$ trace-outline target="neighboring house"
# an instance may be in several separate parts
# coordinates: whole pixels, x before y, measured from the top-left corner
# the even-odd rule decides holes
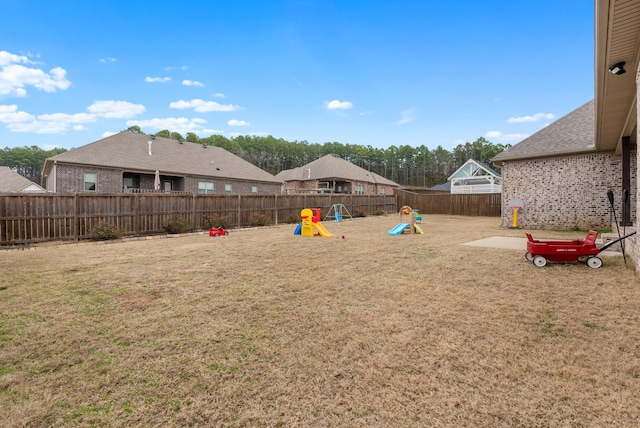
[[[54,192],[141,192],[145,191],[182,192],[205,194],[280,194],[282,182],[272,175],[222,148],[129,132],[125,131],[89,144],[49,158],[44,163],[43,174],[46,180],[46,190]]]
[[[501,193],[502,189],[502,179],[499,173],[486,165],[470,158],[456,171],[448,178],[449,187],[452,194],[468,194],[491,193]]]
[[[359,167],[343,159],[331,155],[327,155],[300,167],[282,171],[275,177],[284,182],[284,189],[286,194],[313,193],[334,193],[364,195],[393,195],[398,184],[379,175]]]
[[[528,228],[564,228],[576,226],[583,229],[616,228],[609,209],[608,190],[612,191],[618,222],[629,231],[637,229],[636,216],[640,202],[637,196],[637,174],[639,162],[636,146],[638,139],[638,105],[640,94],[638,83],[640,53],[640,2],[620,0],[595,0],[595,99],[572,112],[491,160],[502,165],[503,189],[503,225],[508,225],[512,214],[507,202],[513,198],[522,199],[525,203],[518,216],[520,226]],[[638,270],[640,266],[639,238],[634,236],[626,240],[626,248]]]
[[[47,192],[44,188],[19,174],[8,167],[0,166],[0,193],[5,192],[35,193]]]

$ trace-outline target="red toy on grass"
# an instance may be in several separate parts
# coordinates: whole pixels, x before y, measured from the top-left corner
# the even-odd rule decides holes
[[[212,227],[209,232],[209,236],[217,237],[218,236],[226,236],[230,233],[222,228],[221,228]]]
[[[222,227],[214,227],[212,223],[207,216],[204,216],[208,223],[211,228],[209,232],[209,236],[215,237],[222,236],[226,236],[230,233]]]

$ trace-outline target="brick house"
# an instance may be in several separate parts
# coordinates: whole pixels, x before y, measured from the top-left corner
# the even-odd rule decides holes
[[[510,199],[522,199],[525,205],[519,212],[518,222],[524,228],[552,228],[565,229],[575,227],[582,229],[607,229],[612,227],[610,207],[606,192],[611,189],[617,199],[622,191],[622,158],[612,150],[597,150],[595,142],[595,101],[592,100],[536,133],[493,158],[492,162],[502,166],[503,188],[503,199],[502,226],[510,225],[513,212],[507,207]],[[635,171],[630,171],[630,196],[635,202],[636,176]],[[635,219],[636,211],[631,203],[630,218]],[[623,213],[620,205],[618,213]]]
[[[272,175],[222,148],[129,132],[125,131],[89,144],[49,158],[45,161],[43,171],[47,192],[142,192],[146,191],[179,192],[206,194],[280,194],[282,183]]]
[[[379,175],[357,166],[341,158],[331,155],[327,155],[300,167],[282,171],[275,177],[284,182],[284,193],[289,194],[312,193],[333,193],[363,195],[393,195],[398,184]]]
[[[618,214],[619,226],[627,227],[627,232],[637,230],[637,213],[640,208],[637,181],[640,161],[637,149],[640,88],[638,84],[640,56],[640,2],[628,0],[595,0],[595,96],[593,100],[494,158],[493,161],[502,165],[503,187],[503,226],[511,215],[506,204],[510,198],[521,198],[526,205],[518,215],[523,227],[553,227],[608,228],[611,223],[607,191],[612,190],[614,197],[614,206]],[[626,250],[636,267],[636,272],[640,272],[640,238],[636,235],[626,240]],[[624,201],[623,194],[629,195]]]

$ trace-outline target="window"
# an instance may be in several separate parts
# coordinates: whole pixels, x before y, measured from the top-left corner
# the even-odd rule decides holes
[[[230,184],[225,184],[225,193],[231,193],[232,191],[232,185]]]
[[[84,176],[84,190],[87,191],[94,191],[96,190],[97,180],[97,174],[95,173],[85,173]]]
[[[251,193],[258,193],[258,187],[256,186],[252,186],[251,191]]]
[[[344,193],[348,194],[349,192],[349,186],[345,184],[344,187]]]
[[[365,191],[365,186],[363,185],[356,185],[355,188],[355,194],[358,195],[364,195]]]
[[[381,188],[380,189],[380,195],[382,196],[386,195],[386,189],[387,188],[383,187]]]
[[[199,182],[198,185],[198,193],[201,194],[213,194],[214,192],[214,183],[208,182]]]
[[[164,181],[163,184],[165,193],[166,192],[171,192],[173,187],[173,182],[171,181]]]

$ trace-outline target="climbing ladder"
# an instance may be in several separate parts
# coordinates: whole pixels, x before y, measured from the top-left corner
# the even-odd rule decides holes
[[[353,219],[351,215],[347,209],[343,204],[333,204],[327,214],[324,218],[324,221],[328,220],[334,220],[339,222],[343,220],[344,218],[348,217],[349,219]]]

